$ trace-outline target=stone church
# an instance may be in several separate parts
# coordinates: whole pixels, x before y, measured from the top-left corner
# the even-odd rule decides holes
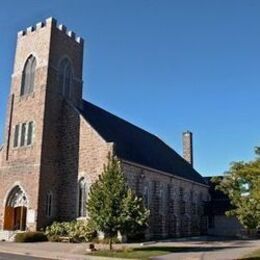
[[[109,152],[116,155],[120,159],[122,168],[127,178],[128,184],[138,195],[143,197],[145,205],[151,210],[147,237],[171,237],[197,235],[207,231],[207,220],[203,213],[203,203],[208,200],[208,187],[199,173],[192,166],[192,135],[189,131],[183,134],[184,154],[183,158],[156,136],[114,115],[82,98],[82,76],[84,41],[53,18],[48,19],[18,33],[15,59],[7,110],[4,143],[0,149],[0,232],[6,236],[18,230],[38,230],[50,224],[55,220],[64,221],[87,218],[85,206],[90,186],[101,173]]]

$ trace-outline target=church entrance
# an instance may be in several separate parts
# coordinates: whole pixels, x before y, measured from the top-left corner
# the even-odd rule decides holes
[[[4,225],[4,230],[19,230],[24,231],[26,228],[27,207],[28,202],[25,194],[19,186],[15,186],[11,191],[7,199],[5,208]]]

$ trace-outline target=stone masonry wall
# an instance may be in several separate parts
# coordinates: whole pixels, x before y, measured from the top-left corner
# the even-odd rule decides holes
[[[136,193],[139,196],[144,197],[144,191],[146,186],[148,189],[148,207],[150,210],[150,218],[149,222],[150,226],[145,237],[150,238],[173,237],[197,235],[201,234],[203,216],[203,201],[208,200],[208,187],[197,183],[182,179],[172,175],[129,162],[122,161],[122,168],[127,178],[128,184]],[[180,188],[183,192],[183,199],[180,195]],[[193,195],[191,196],[191,191]]]
[[[113,143],[106,143],[96,131],[90,125],[83,117],[80,117],[80,136],[79,159],[79,172],[78,179],[85,178],[88,188],[94,182],[103,171],[103,167],[107,162],[107,157],[109,152],[112,153],[113,151]]]
[[[43,121],[45,106],[45,102],[49,48],[51,31],[51,27],[50,23],[46,22],[46,26],[36,31],[28,33],[28,35],[18,35],[15,60],[14,65],[14,70],[12,76],[11,89],[8,103],[5,132],[5,144],[2,153],[2,163],[0,171],[0,229],[3,228],[5,201],[9,193],[14,186],[19,185],[24,191],[29,202],[28,209],[34,211],[34,219],[28,224],[28,228],[36,229],[38,202],[38,195],[41,155],[41,151],[43,130]],[[26,122],[34,121],[35,129],[32,145],[16,148],[13,147],[14,133],[15,125]],[[36,56],[36,67],[34,85],[34,91],[28,95],[20,96],[20,92],[22,79],[22,73],[26,60],[31,55]]]
[[[245,230],[245,229],[239,222],[237,218],[233,217],[228,217],[224,215],[215,215],[214,218],[214,225],[209,227],[208,232],[209,235],[216,236],[226,236],[233,237],[237,236],[238,237],[242,235]]]
[[[40,217],[38,220],[38,226],[43,227],[53,222],[53,220],[70,221],[76,218],[75,203],[77,199],[77,186],[79,163],[79,151],[80,119],[78,111],[75,107],[81,103],[82,93],[82,77],[83,55],[83,41],[76,41],[73,33],[68,31],[65,27],[61,25],[57,27],[56,21],[53,20],[52,25],[51,44],[50,48],[48,78],[47,87],[45,116],[44,119],[44,127],[41,168],[39,211]],[[60,82],[59,72],[60,64],[66,58],[71,64],[73,77],[71,85],[70,97],[64,97]],[[45,212],[46,202],[46,196],[49,192],[53,195],[53,210],[51,216],[46,216]]]

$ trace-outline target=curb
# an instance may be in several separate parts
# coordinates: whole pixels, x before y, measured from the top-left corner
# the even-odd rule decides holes
[[[34,257],[57,260],[104,260],[136,260],[134,259],[126,259],[118,258],[104,257],[87,255],[71,254],[62,253],[54,252],[47,252],[39,250],[39,251],[34,250],[30,252],[26,251],[21,251],[9,250],[5,248],[1,247],[0,248],[0,253],[4,253],[16,255],[27,256]]]
[[[27,251],[21,250],[17,251],[15,250],[11,250],[1,247],[0,248],[0,252],[10,254],[25,256],[38,257],[47,259],[66,260],[70,260],[72,259],[79,260],[94,259],[91,257],[92,258],[87,258],[89,257],[83,255],[79,255],[59,253],[53,252],[53,253],[42,251],[34,251],[25,250]]]

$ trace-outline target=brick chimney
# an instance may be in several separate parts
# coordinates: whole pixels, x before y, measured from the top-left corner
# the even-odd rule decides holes
[[[191,164],[192,168],[193,166],[193,145],[192,136],[192,132],[188,131],[187,131],[183,133],[183,157],[187,162]]]

